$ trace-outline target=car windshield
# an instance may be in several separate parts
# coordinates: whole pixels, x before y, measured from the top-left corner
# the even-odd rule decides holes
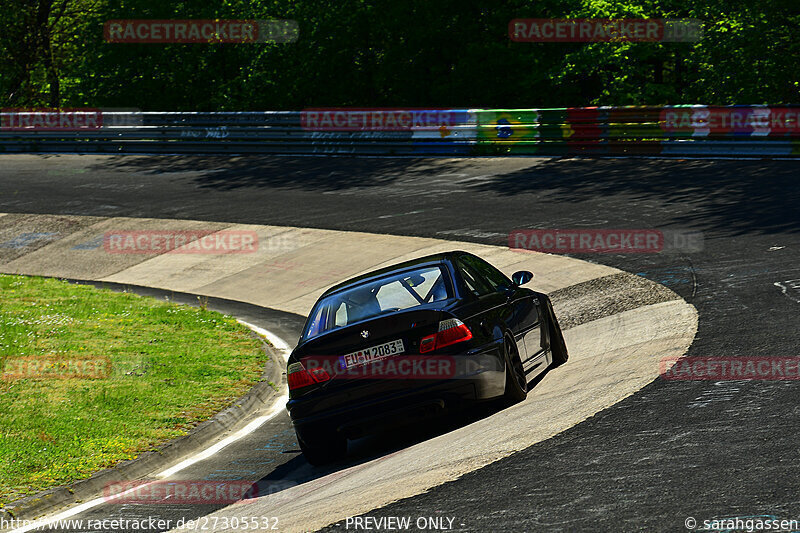
[[[303,341],[333,329],[350,325],[386,313],[408,309],[448,299],[451,295],[445,272],[440,266],[433,266],[395,274],[357,286],[347,290],[333,294],[320,300],[310,316],[303,334]]]

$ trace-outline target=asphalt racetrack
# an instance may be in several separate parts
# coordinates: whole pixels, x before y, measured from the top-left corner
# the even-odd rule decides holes
[[[575,257],[612,266],[666,285],[699,310],[699,329],[688,356],[721,357],[749,356],[790,357],[799,356],[800,274],[800,168],[792,161],[507,158],[463,159],[21,155],[0,158],[0,212],[167,218],[310,227],[450,239],[504,245],[511,230],[523,228],[650,228],[701,231],[703,251],[670,254],[586,254]],[[690,516],[698,521],[736,517],[800,518],[800,466],[796,441],[800,430],[800,385],[795,381],[666,381],[660,378],[632,396],[556,436],[428,492],[368,513],[369,517],[446,517],[444,524],[461,531],[624,531],[641,530],[685,531]],[[218,476],[251,474],[281,484],[300,483],[332,472],[307,465],[298,451],[286,416],[278,416],[260,434],[257,448],[245,438],[215,458]],[[349,464],[366,461],[449,429],[422,428],[402,441],[381,436],[358,443]],[[272,328],[277,320],[287,341],[296,339],[303,317],[254,309],[246,310],[252,323]],[[205,514],[215,509],[121,506],[86,512],[104,516]],[[215,474],[204,471],[182,471],[187,480]],[[330,529],[346,530],[344,521]],[[454,427],[469,420],[453,420]]]

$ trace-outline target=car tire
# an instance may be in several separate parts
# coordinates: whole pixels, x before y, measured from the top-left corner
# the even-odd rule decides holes
[[[321,466],[335,461],[344,457],[347,451],[347,439],[338,435],[332,434],[328,438],[304,439],[298,433],[297,438],[301,450],[307,461],[314,466]]]
[[[546,297],[546,306],[548,325],[548,335],[552,360],[551,368],[555,368],[562,365],[568,361],[568,353],[562,332],[552,306],[550,299]]]
[[[503,347],[506,364],[505,377],[506,375],[505,391],[503,397],[506,403],[513,404],[523,401],[527,395],[527,379],[515,344],[507,337],[503,343]]]

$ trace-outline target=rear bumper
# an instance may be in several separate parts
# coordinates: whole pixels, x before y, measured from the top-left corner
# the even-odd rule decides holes
[[[378,381],[354,383],[333,390],[321,389],[290,400],[286,405],[299,437],[308,442],[325,438],[335,433],[352,439],[386,428],[437,415],[472,402],[498,397],[505,392],[505,369],[495,365],[485,365],[471,374],[452,379],[430,381],[410,380],[390,383]]]

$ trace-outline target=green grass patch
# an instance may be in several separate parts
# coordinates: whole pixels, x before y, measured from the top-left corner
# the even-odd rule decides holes
[[[0,484],[0,506],[31,493],[79,480],[181,435],[235,401],[257,382],[268,358],[259,340],[233,318],[213,311],[44,278],[0,275]],[[73,372],[88,360],[101,361],[102,372]]]

